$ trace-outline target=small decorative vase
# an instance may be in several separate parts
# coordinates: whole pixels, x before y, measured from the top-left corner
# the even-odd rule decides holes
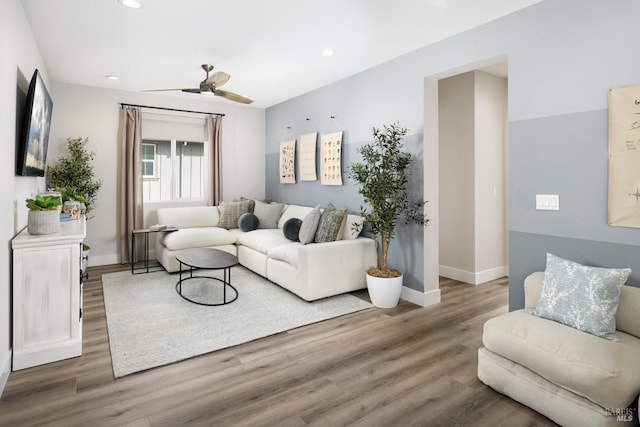
[[[29,210],[28,215],[28,224],[27,229],[29,234],[38,235],[52,234],[58,232],[60,229],[60,219],[58,210],[44,210],[40,211],[34,210]]]
[[[371,301],[376,307],[383,308],[393,308],[397,306],[400,298],[402,288],[403,276],[388,278],[383,278],[367,275],[366,275],[368,291]]]
[[[81,205],[79,202],[75,201],[65,201],[63,205],[62,211],[69,214],[72,220],[75,220],[80,218],[81,214]]]

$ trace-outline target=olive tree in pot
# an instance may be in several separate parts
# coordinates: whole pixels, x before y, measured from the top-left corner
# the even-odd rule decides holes
[[[427,225],[429,221],[424,215],[424,201],[411,199],[408,189],[410,173],[409,169],[412,159],[411,153],[402,151],[403,145],[402,140],[408,130],[397,123],[389,125],[384,125],[382,129],[373,128],[374,141],[357,148],[363,160],[349,165],[348,176],[359,184],[359,191],[368,207],[362,206],[360,210],[365,224],[375,239],[378,251],[378,266],[367,269],[367,285],[372,303],[378,307],[391,308],[397,305],[402,287],[402,274],[399,270],[388,267],[387,261],[389,248],[398,223]]]
[[[60,191],[65,201],[75,201],[84,203],[85,206],[84,211],[88,219],[91,211],[95,206],[97,194],[103,184],[101,180],[95,179],[93,161],[96,152],[86,150],[86,146],[89,141],[87,137],[67,138],[69,156],[60,157],[55,165],[47,167],[46,175],[47,179],[47,187]],[[87,245],[83,245],[83,253],[82,257],[83,265],[83,271],[86,272],[86,266],[90,249]]]

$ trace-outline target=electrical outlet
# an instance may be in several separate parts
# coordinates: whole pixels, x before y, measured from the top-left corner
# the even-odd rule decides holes
[[[536,197],[536,210],[552,210],[559,211],[559,195],[541,195],[537,194]]]

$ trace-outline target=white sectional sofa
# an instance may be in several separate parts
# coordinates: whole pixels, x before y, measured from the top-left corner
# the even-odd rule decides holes
[[[619,341],[611,341],[554,321],[531,314],[541,293],[544,273],[538,271],[525,279],[525,309],[513,311],[487,321],[484,326],[483,345],[478,354],[478,376],[481,381],[498,391],[530,407],[563,426],[598,426],[635,425],[619,421],[629,421],[633,418],[640,389],[640,289],[623,285],[616,317],[616,329],[615,334]]]
[[[300,205],[285,205],[276,228],[260,229],[244,232],[238,228],[228,229],[219,227],[220,212],[217,206],[161,208],[156,211],[159,223],[178,228],[175,232],[162,233],[156,244],[156,256],[161,265],[169,272],[179,271],[179,263],[174,256],[177,251],[188,248],[205,247],[220,249],[238,256],[240,264],[308,301],[366,288],[365,270],[376,263],[375,240],[359,235],[362,221],[360,216],[348,214],[347,225],[339,240],[329,242],[304,244],[290,240],[283,234],[283,227],[290,218],[303,219],[314,208]],[[351,227],[353,223],[361,225],[356,231]]]

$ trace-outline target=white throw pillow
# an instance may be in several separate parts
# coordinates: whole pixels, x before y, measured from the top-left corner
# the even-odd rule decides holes
[[[320,206],[318,205],[307,214],[303,220],[298,234],[300,242],[304,245],[313,242],[320,219],[321,215]]]

